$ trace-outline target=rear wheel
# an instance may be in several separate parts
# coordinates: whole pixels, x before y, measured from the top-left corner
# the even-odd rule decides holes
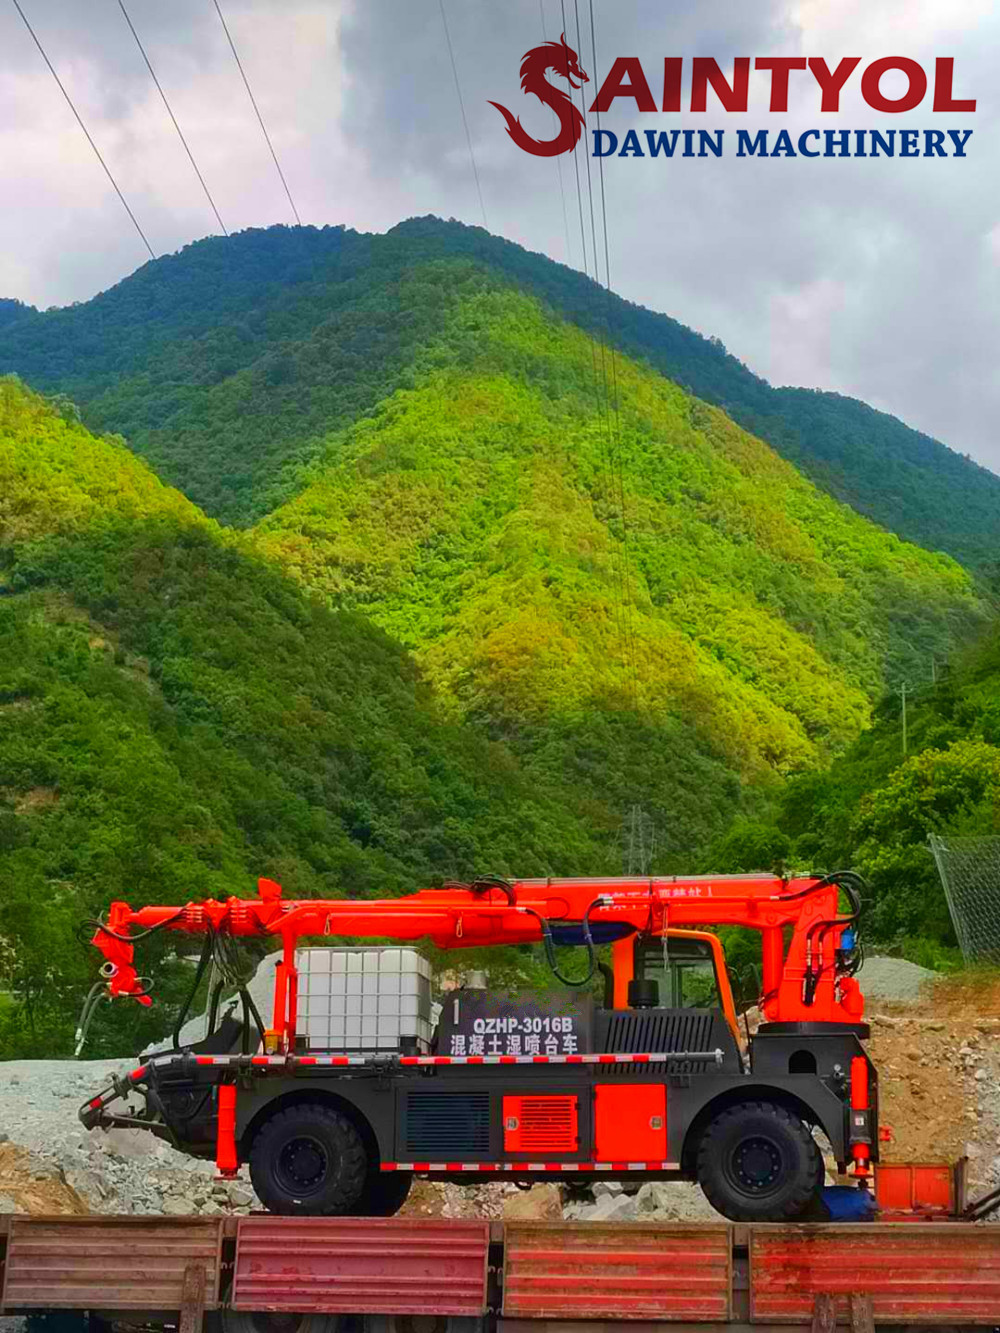
[[[343,1317],[331,1314],[313,1314],[236,1311],[225,1307],[221,1312],[220,1325],[223,1333],[336,1333]]]
[[[736,1221],[781,1221],[798,1217],[816,1197],[823,1180],[823,1164],[819,1149],[808,1127],[793,1113],[773,1103],[756,1102],[725,1109],[711,1122],[700,1142],[697,1161],[697,1178],[710,1204],[726,1217]]]
[[[339,1112],[323,1104],[305,1102],[275,1113],[263,1126],[254,1139],[249,1158],[251,1182],[263,1205],[272,1212],[285,1215],[346,1215],[362,1194],[367,1170],[367,1156],[360,1136],[352,1123]]]

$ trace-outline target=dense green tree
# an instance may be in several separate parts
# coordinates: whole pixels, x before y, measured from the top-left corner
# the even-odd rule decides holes
[[[779,795],[777,823],[792,842],[791,858],[797,862],[831,866],[852,865],[868,877],[873,891],[866,915],[868,929],[882,944],[894,944],[922,962],[945,961],[956,942],[943,890],[928,847],[929,835],[999,835],[1000,826],[1000,633],[994,625],[976,642],[957,654],[951,664],[938,664],[938,680],[909,690],[906,756],[902,750],[901,698],[898,693],[886,696],[875,710],[874,725],[828,767],[795,777]]]

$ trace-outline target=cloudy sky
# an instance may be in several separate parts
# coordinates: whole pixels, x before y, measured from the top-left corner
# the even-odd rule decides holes
[[[978,98],[976,113],[934,114],[930,99],[907,116],[882,116],[862,104],[854,74],[838,115],[822,114],[811,75],[794,74],[788,115],[768,113],[766,76],[751,75],[751,109],[745,117],[725,113],[710,100],[706,114],[638,115],[630,102],[618,102],[604,122],[614,129],[724,128],[732,142],[738,128],[972,128],[966,160],[741,159],[699,159],[605,160],[612,285],[621,293],[721,339],[734,354],[775,383],[823,387],[864,398],[1000,472],[1000,99],[993,63],[1000,38],[1000,10],[989,0],[705,0],[595,0],[599,75],[616,55],[641,55],[658,96],[664,56],[714,56],[728,71],[734,56],[822,55],[832,68],[842,56],[910,56],[931,69],[937,56],[955,57],[955,95]],[[408,215],[429,213],[482,223],[437,0],[220,0],[304,222],[382,231]],[[4,206],[0,211],[0,294],[44,306],[86,299],[131,272],[148,257],[9,0],[0,0],[0,144]],[[584,26],[580,61],[592,77],[588,0],[444,0],[490,229],[580,268],[582,263],[573,160],[533,158],[514,147],[488,98],[507,105],[538,138],[554,132],[551,113],[519,91],[519,60],[542,35],[558,36],[564,4],[573,46],[576,2]],[[217,227],[115,0],[20,0],[157,253],[171,252]],[[293,219],[210,0],[124,0],[230,231]],[[889,75],[885,95],[900,91]]]

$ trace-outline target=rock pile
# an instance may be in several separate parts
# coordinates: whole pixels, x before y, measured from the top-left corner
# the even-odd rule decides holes
[[[698,1186],[688,1182],[647,1182],[635,1191],[617,1182],[610,1181],[596,1183],[592,1189],[593,1202],[587,1199],[567,1203],[562,1213],[566,1220],[597,1222],[665,1222],[688,1221],[718,1222],[726,1220],[713,1209]]]
[[[887,1161],[952,1161],[968,1155],[970,1190],[979,1194],[1000,1183],[1000,1017],[949,1013],[946,1005],[930,1016],[917,1012],[875,1013],[871,1019],[872,1037],[868,1048],[880,1072],[881,1125],[891,1127],[894,1138],[883,1150]]]
[[[80,1202],[79,1212],[184,1215],[191,1214],[247,1213],[255,1200],[247,1179],[216,1184],[214,1163],[191,1159],[141,1129],[85,1130],[77,1118],[77,1109],[85,1100],[110,1082],[111,1074],[134,1067],[134,1062],[21,1061],[5,1063],[0,1081],[0,1136],[19,1148],[22,1155],[0,1188],[7,1200],[0,1202],[0,1212],[72,1211],[38,1205],[26,1187],[33,1176],[37,1187],[44,1180],[58,1182]]]

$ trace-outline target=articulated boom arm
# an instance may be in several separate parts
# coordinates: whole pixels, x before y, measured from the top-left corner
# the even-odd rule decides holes
[[[468,885],[424,890],[396,899],[356,900],[284,900],[278,884],[262,878],[257,899],[207,900],[180,908],[151,906],[133,910],[124,902],[112,903],[107,923],[99,926],[92,940],[107,960],[102,970],[111,996],[129,996],[150,1003],[134,966],[131,928],[281,938],[284,954],[278,969],[274,1027],[283,1034],[294,1033],[296,1000],[295,946],[299,939],[310,936],[389,938],[399,941],[429,940],[445,949],[538,942],[547,936],[557,943],[618,938],[637,932],[660,936],[668,927],[734,925],[762,932],[763,1009],[769,1021],[858,1022],[864,1009],[858,985],[844,970],[842,950],[853,947],[853,920],[837,912],[841,876],[784,879],[759,874],[660,878],[593,878],[485,880]]]

